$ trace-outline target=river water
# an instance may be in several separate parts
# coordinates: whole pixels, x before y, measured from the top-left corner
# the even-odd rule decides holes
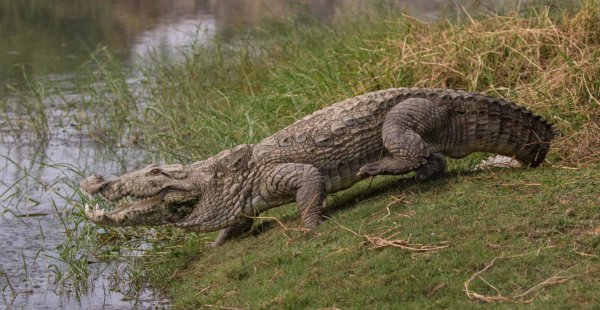
[[[0,112],[0,243],[0,308],[47,309],[128,309],[135,306],[142,308],[167,308],[169,303],[148,289],[133,300],[112,288],[109,281],[116,264],[94,262],[90,264],[92,272],[87,282],[91,289],[81,296],[73,293],[77,288],[60,284],[58,270],[65,267],[60,258],[60,247],[73,225],[67,216],[73,207],[74,187],[84,174],[97,173],[109,176],[118,175],[152,162],[152,156],[141,149],[98,144],[69,123],[71,111],[58,108],[56,101],[69,101],[73,106],[82,96],[75,87],[79,69],[89,63],[90,53],[99,45],[106,46],[127,66],[144,59],[148,51],[171,51],[195,42],[209,42],[216,34],[226,41],[240,31],[264,18],[279,18],[294,11],[312,14],[323,22],[329,22],[344,9],[358,9],[366,0],[313,0],[291,1],[261,0],[160,0],[153,1],[133,0],[126,1],[112,0],[97,1],[70,0],[0,0],[0,102],[20,105],[13,89],[24,89],[28,83],[43,82],[55,100],[44,101],[41,107],[47,120],[50,134],[45,138],[28,131],[14,131],[11,127],[25,112]],[[423,20],[435,20],[447,13],[463,10],[458,4],[481,9],[483,1],[397,1],[399,10],[405,10]],[[516,1],[493,1],[494,6],[482,6],[486,10],[503,9]],[[132,77],[131,82],[134,87],[136,80]]]

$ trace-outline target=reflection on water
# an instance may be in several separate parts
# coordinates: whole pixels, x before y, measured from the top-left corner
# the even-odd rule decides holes
[[[243,29],[244,25],[256,23],[264,17],[282,18],[290,12],[311,14],[321,21],[330,22],[343,10],[359,10],[368,0],[158,0],[154,1],[132,0],[109,0],[99,1],[77,0],[0,0],[0,101],[17,99],[8,97],[10,87],[22,88],[25,83],[24,75],[47,83],[62,90],[58,101],[67,99],[76,105],[83,95],[74,92],[74,81],[78,76],[77,69],[88,61],[90,52],[98,45],[107,46],[127,63],[154,50],[169,52],[192,43],[207,42],[217,33],[226,41]],[[69,112],[57,110],[54,104],[47,103],[45,108],[50,118],[50,140],[38,141],[24,134],[16,138],[6,123],[0,120],[0,244],[2,251],[0,258],[0,286],[5,305],[30,309],[53,308],[101,308],[110,309],[129,308],[133,303],[123,299],[124,295],[108,291],[106,264],[94,264],[96,276],[91,278],[94,291],[78,301],[66,293],[69,289],[53,284],[57,277],[51,266],[61,264],[57,247],[66,237],[62,220],[72,209],[73,187],[81,177],[76,171],[85,174],[117,175],[153,161],[143,150],[123,149],[112,150],[96,145],[69,125]],[[394,1],[400,11],[405,9],[422,19],[437,19],[446,12],[460,10],[460,4],[467,7],[482,6],[478,0],[435,0],[429,1]],[[158,305],[156,298],[144,292],[141,297],[151,301],[141,304],[142,308]],[[494,1],[493,7],[484,8],[494,10],[519,1]],[[8,118],[18,117],[9,113]]]
[[[158,52],[163,54],[167,54],[174,49],[185,46],[192,43],[205,42],[215,34],[215,23],[213,17],[200,12],[199,14],[178,20],[165,22],[157,24],[155,28],[140,33],[135,43],[131,45],[130,49],[133,54],[142,58],[149,53]]]
[[[126,60],[133,55],[146,53],[149,48],[170,49],[194,41],[202,41],[218,32],[226,39],[238,31],[243,25],[256,23],[265,17],[282,18],[291,12],[312,14],[320,20],[327,22],[335,19],[337,14],[346,10],[358,10],[367,3],[373,2],[366,0],[160,0],[155,1],[133,0],[126,1],[114,0],[95,1],[77,0],[32,0],[26,1],[0,0],[0,95],[7,92],[6,85],[18,86],[24,83],[23,75],[42,77],[47,74],[70,73],[88,60],[90,51],[99,44],[107,46]],[[424,19],[436,19],[448,12],[460,11],[462,6],[496,11],[519,1],[511,0],[489,1],[467,0],[433,0],[427,1],[405,0],[401,1],[387,1],[396,3],[399,10],[405,9],[412,14]]]

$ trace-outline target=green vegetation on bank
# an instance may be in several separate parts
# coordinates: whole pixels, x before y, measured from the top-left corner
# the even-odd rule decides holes
[[[160,60],[150,63],[144,74],[155,79],[150,83],[149,110],[145,121],[153,127],[145,131],[147,143],[158,147],[162,151],[188,155],[190,159],[203,158],[233,145],[258,141],[306,114],[340,100],[365,92],[399,86],[432,87],[446,87],[486,93],[525,104],[555,122],[568,137],[577,130],[594,131],[587,123],[598,118],[598,98],[600,87],[598,8],[591,2],[587,7],[570,15],[564,15],[541,8],[524,13],[527,17],[512,15],[464,21],[460,24],[444,22],[428,24],[383,8],[342,15],[328,27],[301,18],[268,24],[231,44],[217,42],[215,47],[197,46],[186,52],[182,63],[170,64]],[[554,153],[564,160],[577,161],[580,156],[569,153],[570,145],[565,138]],[[581,149],[577,155],[584,155],[589,151]]]
[[[397,309],[474,307],[489,300],[507,308],[514,308],[516,303],[532,303],[538,308],[584,308],[599,304],[600,274],[600,219],[600,198],[598,194],[600,168],[590,167],[577,170],[544,168],[528,171],[510,171],[473,173],[455,170],[440,179],[423,183],[408,179],[386,178],[370,188],[365,182],[332,200],[328,213],[330,220],[310,234],[297,230],[295,209],[291,206],[279,214],[285,228],[270,220],[257,234],[216,249],[193,248],[183,255],[174,255],[151,267],[153,280],[168,286],[176,309],[197,309],[207,305],[248,309],[312,309],[329,307],[343,309],[385,308]],[[472,299],[465,293],[465,282],[471,293]]]
[[[215,48],[194,48],[180,64],[155,63],[150,70],[156,78],[151,87],[152,124],[158,127],[160,134],[145,135],[146,141],[169,153],[191,159],[202,158],[232,145],[257,141],[310,112],[347,97],[374,90],[400,86],[444,87],[479,91],[523,103],[555,122],[564,135],[555,142],[548,162],[543,168],[525,171],[469,172],[480,156],[452,162],[450,173],[439,179],[419,184],[409,177],[378,177],[329,198],[328,223],[308,233],[298,229],[295,208],[290,206],[268,212],[250,237],[208,250],[203,245],[212,236],[200,235],[178,244],[182,249],[148,264],[150,278],[172,295],[175,308],[190,309],[208,305],[243,308],[363,308],[370,306],[393,308],[421,306],[472,307],[487,302],[510,308],[526,302],[541,307],[589,307],[600,302],[599,292],[600,226],[599,154],[600,138],[600,8],[597,2],[589,2],[576,12],[551,12],[542,6],[520,14],[468,19],[460,23],[423,23],[410,17],[380,10],[345,15],[328,27],[301,20],[290,20],[267,25],[234,44],[217,44]]]
[[[204,246],[215,234],[192,234],[169,228],[98,229],[78,220],[80,239],[101,245],[102,255],[124,255],[129,249],[154,244],[153,250],[143,254],[143,264],[131,267],[126,280],[137,283],[143,274],[173,297],[173,308],[192,309],[208,306],[247,308],[392,308],[422,306],[473,307],[486,302],[509,308],[525,302],[540,307],[591,307],[600,303],[600,209],[600,156],[600,2],[591,0],[574,12],[551,11],[543,7],[503,16],[475,18],[467,17],[460,22],[425,23],[382,7],[341,15],[327,27],[304,17],[270,22],[233,41],[194,46],[181,52],[180,61],[172,62],[158,56],[140,69],[145,92],[134,92],[121,69],[107,52],[96,53],[96,79],[102,79],[112,95],[95,90],[96,84],[82,82],[82,93],[88,94],[80,106],[70,106],[73,120],[83,132],[102,141],[121,145],[142,144],[155,152],[158,159],[169,162],[198,160],[240,143],[254,143],[303,116],[339,100],[373,90],[404,86],[453,88],[485,93],[522,103],[553,121],[564,134],[554,142],[547,163],[539,169],[471,172],[481,155],[450,163],[450,172],[435,180],[420,183],[409,177],[376,177],[328,199],[330,221],[310,232],[300,230],[293,205],[264,213],[252,235],[212,250]]]

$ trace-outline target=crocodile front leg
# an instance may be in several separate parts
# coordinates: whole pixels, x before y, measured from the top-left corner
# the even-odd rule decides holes
[[[298,206],[300,222],[303,227],[310,228],[314,228],[323,221],[323,216],[322,211],[325,205],[325,183],[322,175],[317,168],[308,164],[286,163],[277,165],[260,183],[261,185],[259,192],[262,200],[267,202],[267,204],[282,200],[286,200],[286,197],[294,196]],[[222,229],[216,239],[211,245],[211,247],[216,247],[221,245],[227,241],[246,232],[251,228],[253,221],[253,217],[247,217],[232,226]]]
[[[227,241],[238,236],[242,235],[250,230],[254,221],[253,217],[244,218],[237,223],[229,227],[220,230],[218,235],[213,243],[210,244],[210,247],[217,247],[221,245]]]
[[[325,204],[325,195],[326,195],[324,178],[320,172],[315,166],[308,164],[284,163],[276,166],[271,173],[267,174],[266,179],[262,181],[264,185],[260,192],[263,200],[269,202],[273,198],[291,196],[295,195],[295,199],[298,206],[300,222],[303,227],[310,228],[314,228],[323,221],[323,216],[322,211]]]
[[[373,176],[383,174],[389,174],[398,175],[417,170],[419,178],[426,178],[445,171],[445,160],[441,154],[430,154],[429,148],[422,136],[442,127],[447,108],[438,105],[426,99],[418,98],[411,98],[397,104],[386,115],[382,128],[382,136],[385,148],[388,154],[376,162],[364,165],[357,174],[363,176]]]

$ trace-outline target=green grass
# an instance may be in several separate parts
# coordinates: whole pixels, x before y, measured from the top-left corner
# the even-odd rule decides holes
[[[136,92],[126,80],[125,69],[104,49],[94,54],[92,80],[81,81],[82,105],[63,103],[81,132],[112,146],[144,145],[159,161],[176,162],[200,160],[239,143],[254,143],[311,112],[360,93],[391,87],[446,87],[487,93],[522,103],[553,121],[563,133],[552,145],[549,162],[539,169],[470,172],[482,154],[452,163],[450,171],[442,177],[421,184],[409,177],[377,177],[372,183],[368,180],[329,198],[328,222],[308,233],[298,228],[296,206],[290,205],[267,212],[250,236],[211,250],[205,246],[216,234],[193,234],[170,228],[97,228],[82,220],[81,210],[76,210],[71,219],[77,226],[63,248],[64,260],[77,276],[86,276],[82,252],[107,260],[135,256],[133,267],[115,279],[116,286],[142,287],[146,278],[172,296],[175,309],[193,309],[208,305],[245,308],[353,308],[476,307],[488,301],[504,309],[522,306],[529,302],[540,308],[592,307],[599,304],[600,208],[600,155],[600,2],[588,0],[581,9],[568,12],[539,7],[501,16],[468,18],[462,22],[426,23],[381,7],[343,14],[326,27],[304,16],[268,22],[228,43],[217,39],[210,45],[193,46],[183,52],[181,62],[170,62],[158,55],[142,68],[133,68],[142,75],[143,94]],[[40,114],[23,123],[43,133],[46,115]],[[388,246],[375,248],[381,241]]]
[[[589,307],[600,302],[597,292],[600,288],[600,168],[595,166],[576,170],[555,168],[468,173],[463,170],[453,170],[437,180],[420,183],[411,178],[382,178],[368,189],[368,182],[364,182],[350,190],[330,198],[329,219],[324,225],[307,233],[298,230],[294,205],[275,212],[284,220],[287,231],[270,220],[251,236],[216,249],[206,249],[198,244],[151,267],[153,280],[168,286],[176,309],[195,309],[207,305],[246,308],[359,308],[475,307],[484,301],[469,298],[465,292],[465,282],[497,258],[493,266],[470,283],[469,290],[483,295],[494,296],[498,294],[507,299],[499,307],[509,308],[530,301],[538,308],[572,308]],[[406,241],[417,249],[423,246],[435,246],[443,248],[426,252],[391,246],[375,248],[376,237],[389,241]],[[358,198],[357,193],[368,194]]]

